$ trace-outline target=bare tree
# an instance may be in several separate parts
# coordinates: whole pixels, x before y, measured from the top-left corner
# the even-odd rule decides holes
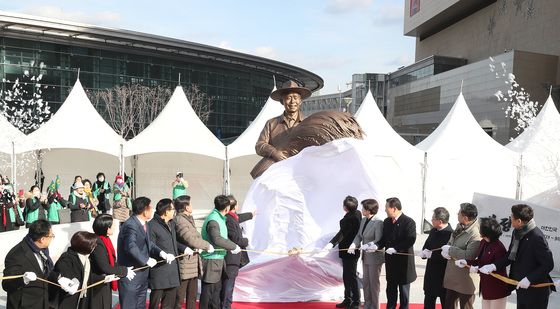
[[[93,104],[100,113],[106,115],[112,128],[121,136],[128,139],[132,138],[146,128],[159,114],[163,109],[169,100],[172,93],[171,89],[160,86],[150,87],[137,84],[127,84],[123,85],[117,85],[112,88],[101,90],[88,92],[88,95]],[[212,99],[199,89],[197,85],[191,84],[185,91],[186,95],[190,102],[192,107],[202,121],[207,123],[211,109]]]

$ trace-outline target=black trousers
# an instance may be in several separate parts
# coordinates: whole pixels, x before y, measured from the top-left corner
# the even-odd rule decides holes
[[[342,258],[343,273],[344,293],[344,298],[356,302],[360,302],[360,291],[358,287],[357,269],[357,265],[358,259],[356,258]]]
[[[162,309],[174,309],[175,307],[177,292],[177,288],[162,289],[151,290],[150,296],[150,300],[149,309],[155,309],[160,308],[160,304]]]
[[[425,293],[424,304],[424,309],[435,309],[437,299],[439,296],[440,302],[442,306],[445,304],[445,298],[446,292],[445,294],[445,289],[441,289],[442,291],[438,294],[434,295]]]
[[[200,298],[199,309],[220,309],[221,304],[220,299],[220,293],[222,285],[221,281],[214,283],[207,283],[203,281],[202,282],[201,294]]]
[[[397,296],[399,299],[400,304],[399,309],[408,309],[409,303],[410,284],[400,284],[389,282],[387,282],[386,292],[387,298],[387,309],[395,309],[397,304]]]
[[[182,280],[177,292],[175,307],[175,309],[182,309],[182,304],[185,300],[186,296],[186,300],[185,309],[196,309],[196,304],[198,288],[198,278],[194,277],[196,278],[191,278],[186,280]]]
[[[527,289],[516,289],[517,299],[517,308],[542,309],[548,308],[549,297],[551,292],[550,288],[529,288]]]

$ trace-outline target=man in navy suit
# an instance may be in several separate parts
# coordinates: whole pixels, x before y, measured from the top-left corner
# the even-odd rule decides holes
[[[118,240],[118,264],[124,266],[137,268],[147,265],[151,267],[155,266],[157,262],[153,257],[160,257],[168,263],[171,263],[175,258],[173,254],[169,254],[163,251],[159,248],[150,240],[147,222],[153,217],[151,201],[148,197],[139,197],[133,201],[132,208],[133,215],[123,223],[120,229]],[[145,269],[136,272],[136,275],[133,280],[119,280],[119,300],[121,308],[131,309],[134,308],[146,309],[146,298],[148,286],[148,280],[149,270]]]

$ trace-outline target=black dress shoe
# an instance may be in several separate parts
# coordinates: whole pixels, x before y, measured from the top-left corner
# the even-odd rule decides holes
[[[335,307],[338,308],[347,308],[351,303],[352,302],[348,299],[346,299],[340,303],[336,304]]]
[[[354,301],[352,302],[351,303],[351,304],[347,306],[347,308],[354,309],[359,309],[360,305],[360,301]]]

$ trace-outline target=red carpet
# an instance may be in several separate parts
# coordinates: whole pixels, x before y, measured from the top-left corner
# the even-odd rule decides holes
[[[285,303],[260,303],[238,302],[234,302],[232,306],[233,309],[283,309],[287,308],[302,309],[334,309],[336,303],[332,302],[307,302]],[[415,309],[419,309],[423,308],[423,304],[410,304],[408,308]],[[380,308],[384,309],[386,306],[385,304],[381,304]],[[441,308],[441,305],[436,305],[436,308]],[[120,309],[119,304],[114,308]]]

